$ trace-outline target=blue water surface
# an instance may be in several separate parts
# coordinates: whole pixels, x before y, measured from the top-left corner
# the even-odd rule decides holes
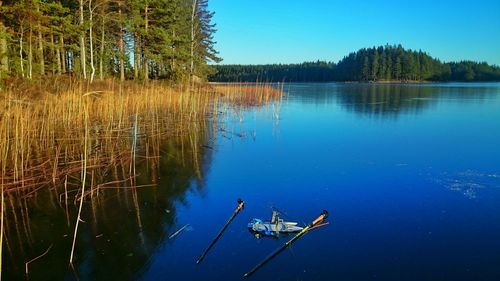
[[[156,247],[135,277],[141,280],[241,280],[246,272],[289,238],[271,239],[256,239],[247,229],[247,223],[253,218],[270,219],[272,206],[282,210],[287,219],[309,224],[324,209],[330,212],[329,225],[310,232],[253,275],[249,280],[500,280],[500,141],[500,83],[478,84],[332,84],[284,84],[287,95],[281,103],[245,110],[241,118],[228,117],[221,125],[227,129],[218,135],[213,145],[214,151],[202,182],[203,188],[192,188],[185,200],[176,203],[175,229],[189,223],[191,227],[171,240],[166,239]],[[245,200],[246,206],[200,265],[194,262],[234,211],[238,196]]]

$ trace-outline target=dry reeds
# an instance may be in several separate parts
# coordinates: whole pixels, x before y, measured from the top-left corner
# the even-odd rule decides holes
[[[164,137],[181,135],[198,121],[216,116],[218,106],[222,101],[235,106],[259,106],[282,97],[282,90],[267,84],[246,84],[203,86],[190,91],[168,87],[155,83],[148,84],[103,82],[90,85],[79,81],[62,81],[59,86],[55,79],[52,84],[45,81],[29,85],[12,83],[0,96],[0,151],[2,158],[2,170],[1,177],[3,192],[27,196],[46,186],[54,186],[62,183],[62,179],[82,171],[83,154],[88,158],[84,166],[89,170],[108,167],[119,162],[130,161],[130,175],[134,174],[138,138],[159,136]]]
[[[147,84],[127,83],[116,83],[112,81],[99,82],[91,85],[77,80],[56,78],[30,82],[22,81],[7,81],[5,90],[0,92],[0,143],[1,171],[0,175],[1,191],[0,270],[6,202],[14,208],[13,198],[17,198],[27,210],[26,200],[41,190],[52,190],[59,203],[63,201],[68,215],[68,201],[78,206],[71,256],[72,261],[83,201],[89,197],[93,200],[101,189],[134,189],[145,185],[137,185],[135,181],[137,159],[154,159],[152,166],[160,165],[161,145],[167,139],[182,137],[190,140],[196,174],[201,175],[199,168],[198,149],[204,144],[199,134],[210,122],[215,125],[223,102],[238,108],[262,105],[282,97],[282,89],[266,84],[245,84],[202,86],[191,89],[175,88],[152,82]],[[29,238],[28,211],[22,218],[23,225],[27,225],[26,234]]]
[[[5,193],[24,191],[25,196],[27,191],[33,190],[45,182],[55,184],[63,176],[81,168],[81,156],[88,143],[91,151],[88,153],[98,156],[88,163],[98,167],[104,162],[115,161],[133,146],[138,134],[145,135],[178,135],[195,120],[208,116],[213,105],[208,94],[202,93],[179,92],[174,89],[158,86],[126,87],[110,83],[105,89],[84,92],[82,84],[76,83],[70,90],[55,94],[43,94],[34,99],[26,98],[11,90],[3,93],[0,109],[0,148],[4,170],[1,176]],[[86,130],[86,119],[89,125]]]
[[[238,106],[261,106],[270,102],[281,99],[283,95],[283,84],[278,85],[278,87],[268,83],[234,83],[224,84],[214,83],[212,86],[216,92],[222,94],[225,101]]]

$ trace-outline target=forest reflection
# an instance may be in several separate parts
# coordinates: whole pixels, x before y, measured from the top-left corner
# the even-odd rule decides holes
[[[426,109],[436,105],[441,100],[452,100],[458,102],[482,102],[496,94],[497,89],[493,86],[489,87],[487,83],[483,84],[479,84],[475,87],[453,87],[453,84],[384,84],[362,83],[335,83],[333,84],[291,84],[289,87],[292,99],[297,99],[304,103],[309,103],[320,105],[338,104],[343,109],[361,116],[377,118],[397,118],[402,114],[417,115]]]
[[[28,197],[19,197],[14,194],[8,194],[6,198],[7,204],[5,231],[5,280],[21,280],[36,276],[35,280],[111,280],[131,280],[147,262],[153,250],[169,238],[167,234],[174,231],[176,219],[176,205],[185,203],[186,191],[196,189],[203,190],[204,174],[210,164],[212,151],[210,143],[214,132],[209,121],[201,121],[189,127],[185,133],[173,137],[158,139],[152,137],[140,139],[134,180],[127,176],[130,168],[130,161],[123,161],[105,170],[98,168],[89,172],[94,187],[84,202],[82,213],[82,219],[76,245],[74,268],[69,270],[69,260],[77,212],[78,196],[70,193],[69,198],[65,198],[64,188],[71,184],[71,176],[67,183],[53,188],[43,189]],[[44,256],[30,263],[26,273],[26,263],[50,249]],[[106,183],[99,187],[98,183]],[[78,172],[74,177],[79,178]]]

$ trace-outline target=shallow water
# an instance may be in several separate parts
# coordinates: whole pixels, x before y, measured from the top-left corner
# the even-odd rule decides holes
[[[289,93],[281,103],[247,110],[237,118],[230,116],[220,124],[219,134],[200,136],[198,149],[192,149],[183,138],[164,144],[157,176],[144,172],[140,182],[145,184],[156,178],[159,186],[104,194],[97,204],[86,203],[77,249],[75,272],[67,267],[73,226],[57,203],[43,197],[28,202],[28,223],[18,214],[16,223],[10,221],[8,233],[10,251],[4,252],[6,280],[24,279],[24,263],[41,254],[52,244],[48,254],[30,264],[29,279],[34,280],[103,280],[238,280],[250,269],[288,239],[256,239],[246,228],[252,218],[270,219],[272,206],[282,210],[286,219],[308,223],[324,209],[330,212],[329,225],[310,232],[252,276],[252,280],[500,280],[500,87],[498,83],[476,84],[411,84],[407,85],[333,84],[288,84],[283,87]],[[236,208],[238,196],[246,201],[246,205],[200,266],[194,262]],[[170,235],[187,224],[191,225],[171,239]],[[77,210],[71,205],[69,217]],[[143,171],[151,168],[144,164]]]

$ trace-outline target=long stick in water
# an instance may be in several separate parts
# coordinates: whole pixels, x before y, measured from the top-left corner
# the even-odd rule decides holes
[[[190,225],[188,224],[185,225],[181,228],[169,236],[169,239],[171,239],[178,235],[180,233],[187,227]]]
[[[223,233],[229,225],[244,207],[244,201],[240,199],[238,199],[238,206],[234,211],[232,215],[217,235],[212,241],[207,248],[198,259],[196,263],[198,264],[202,262],[206,255],[209,251],[215,244],[220,237],[221,237]]]
[[[254,273],[256,271],[262,267],[272,259],[297,240],[312,229],[320,225],[328,216],[328,213],[325,209],[316,219],[291,239],[282,246],[268,256],[262,261],[244,275],[244,277],[248,277]]]

